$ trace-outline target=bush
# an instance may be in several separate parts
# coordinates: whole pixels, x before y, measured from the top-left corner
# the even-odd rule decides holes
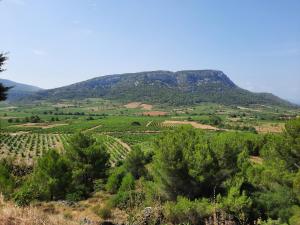
[[[15,186],[15,182],[14,179],[11,174],[11,171],[8,165],[3,161],[1,161],[0,164],[0,193],[2,193],[3,194],[5,198],[9,198],[13,192]]]
[[[108,180],[105,186],[106,190],[110,193],[113,194],[117,193],[118,190],[121,184],[122,180],[126,173],[126,171],[124,167],[122,166],[120,167],[114,168],[113,172],[111,174],[108,178]]]
[[[112,214],[112,211],[110,206],[106,205],[105,206],[100,208],[98,205],[98,207],[94,209],[95,213],[103,219],[105,220],[111,218]]]
[[[132,174],[131,173],[127,173],[122,180],[121,187],[120,185],[119,192],[129,191],[134,190],[135,184],[135,180]]]
[[[138,147],[138,148],[133,149],[128,155],[125,161],[124,165],[127,171],[129,172],[137,179],[140,177],[145,175],[146,174],[146,170],[145,166],[146,162],[146,158],[142,150]]]
[[[135,181],[133,176],[129,173],[128,173],[123,177],[121,185],[117,193],[112,199],[112,205],[116,207],[124,208],[132,206],[134,203],[134,198],[135,192],[133,191],[135,186]]]
[[[90,136],[80,133],[73,137],[71,141],[66,155],[71,164],[72,170],[72,181],[70,185],[71,189],[69,195],[80,199],[88,197],[90,193],[94,191],[94,186],[93,182],[98,179],[104,179],[107,175],[107,171],[109,167],[109,155],[104,144],[96,142],[96,140]]]
[[[137,121],[134,121],[130,124],[133,126],[141,126],[141,123]]]
[[[26,183],[15,193],[14,198],[14,202],[15,202],[17,206],[25,206],[29,205],[32,201],[38,198],[38,196],[37,189],[39,188],[33,185],[32,185],[28,183],[30,182]]]
[[[100,191],[101,191],[105,189],[105,184],[103,179],[98,179],[94,181],[94,188],[93,186],[94,191],[97,191],[95,192]]]
[[[178,197],[176,202],[168,202],[164,205],[164,209],[163,210],[165,218],[170,222],[174,224],[190,223],[195,225],[204,223],[204,219],[208,217],[212,214],[213,210],[213,208],[211,204],[206,199],[191,201],[188,199],[184,197]]]
[[[15,200],[18,205],[28,205],[31,201],[35,199],[40,200],[50,200],[65,199],[71,180],[70,166],[66,159],[54,150],[50,150],[43,155],[38,161],[36,166],[33,172],[21,187],[15,196]]]

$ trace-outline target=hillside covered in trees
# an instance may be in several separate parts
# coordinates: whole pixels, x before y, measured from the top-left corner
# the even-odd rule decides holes
[[[79,99],[99,97],[127,102],[130,101],[140,101],[152,103],[164,103],[172,105],[190,105],[205,102],[222,103],[220,104],[235,105],[264,104],[271,105],[292,106],[292,104],[273,95],[268,93],[254,93],[240,88],[229,79],[223,72],[214,70],[194,70],[192,71],[180,71],[176,72],[164,71],[157,71],[123,74],[104,76],[100,77],[63,87],[49,90],[41,91],[31,96],[26,100],[42,100],[48,99],[52,100],[67,99]]]
[[[19,83],[9,80],[0,78],[0,83],[6,87],[10,87],[7,94],[7,100],[11,101],[15,101],[30,95],[34,93],[42,90],[41,88],[30,85]]]

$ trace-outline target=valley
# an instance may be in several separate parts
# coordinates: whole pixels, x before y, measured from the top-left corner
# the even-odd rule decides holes
[[[283,173],[296,180],[298,175],[289,167],[295,168],[298,155],[288,151],[291,145],[297,148],[300,108],[279,98],[269,104],[262,103],[267,100],[260,97],[258,102],[240,102],[240,94],[223,103],[218,101],[188,102],[181,104],[177,101],[167,102],[156,99],[153,95],[145,96],[145,101],[140,97],[121,98],[101,97],[58,98],[54,97],[36,98],[45,90],[37,90],[36,92],[24,95],[19,98],[0,102],[0,179],[0,189],[3,195],[0,219],[10,221],[11,209],[14,213],[12,218],[34,217],[29,219],[50,224],[126,224],[132,220],[136,224],[181,224],[186,221],[192,224],[206,224],[211,225],[223,222],[235,224],[246,224],[257,223],[259,216],[266,217],[273,210],[266,208],[265,203],[277,204],[273,198],[279,188],[295,191],[297,186],[276,183],[279,175]],[[236,187],[258,195],[245,198],[245,192],[230,197],[230,191]],[[240,179],[249,179],[250,186],[242,187],[235,183]],[[298,207],[290,211],[291,218],[296,218]],[[280,201],[287,201],[287,198],[298,198],[297,197],[279,196]],[[268,193],[271,199],[262,200],[264,191]],[[295,202],[288,202],[289,211],[295,206]],[[273,178],[268,176],[269,171],[277,173]],[[273,209],[284,211],[281,204]],[[218,198],[213,200],[214,191],[218,192]],[[255,214],[257,208],[266,214]],[[230,209],[235,204],[242,209]],[[276,153],[287,150],[284,156]],[[184,93],[185,99],[190,97],[189,93]],[[226,202],[238,199],[239,203]],[[277,184],[271,188],[267,187],[271,183]],[[149,210],[149,217],[145,215],[145,210]],[[281,165],[277,168],[276,161],[280,161]],[[260,206],[255,206],[259,201],[263,201]],[[234,87],[228,78],[227,83]],[[171,98],[169,93],[163,97]],[[123,88],[123,93],[129,93]],[[84,176],[90,176],[87,181]]]

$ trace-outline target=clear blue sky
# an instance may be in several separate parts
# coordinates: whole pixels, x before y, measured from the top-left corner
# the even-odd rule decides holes
[[[235,82],[242,87],[254,91],[265,91],[274,93],[280,96],[300,103],[300,0],[251,0],[245,1],[235,0],[74,0],[2,0],[0,6],[1,33],[0,38],[0,51],[9,52],[9,61],[6,72],[0,75],[4,78],[35,85],[45,88],[51,88],[65,85],[102,75],[108,74],[154,70],[215,69],[222,70]]]

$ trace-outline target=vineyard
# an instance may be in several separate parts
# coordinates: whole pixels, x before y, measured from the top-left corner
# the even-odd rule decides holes
[[[99,142],[103,142],[107,149],[110,155],[110,161],[112,165],[115,165],[116,163],[125,159],[130,150],[130,147],[128,147],[121,142],[120,140],[107,135],[101,135],[96,137]]]
[[[50,149],[54,149],[63,150],[64,146],[68,146],[69,138],[72,136],[69,134],[50,134],[30,133],[21,133],[0,133],[0,158],[9,158],[13,159],[17,164],[22,162],[26,164],[31,165],[35,162],[36,158],[42,155]],[[97,135],[96,137],[98,141],[104,143],[108,150],[111,156],[110,160],[113,165],[120,161],[124,159],[130,150],[130,147],[123,143],[118,139],[105,135]]]
[[[173,124],[166,124],[161,121],[150,121],[147,125],[148,128],[160,129],[161,128],[172,128],[177,126],[179,125]]]
[[[33,164],[36,158],[42,155],[51,148],[55,148],[63,151],[64,145],[68,141],[69,135],[65,134],[50,134],[28,133],[0,133],[0,157],[3,158],[8,157],[19,162],[24,162],[27,164]]]

